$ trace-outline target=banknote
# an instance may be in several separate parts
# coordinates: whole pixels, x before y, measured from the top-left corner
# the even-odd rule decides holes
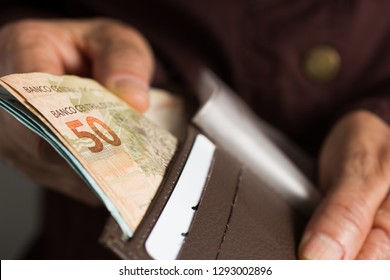
[[[3,88],[0,92],[0,105],[33,130],[50,142],[53,146],[71,165],[98,195],[121,227],[127,237],[131,237],[142,219],[162,180],[166,170],[176,150],[177,140],[171,133],[159,127],[142,115],[138,113],[94,80],[72,76],[58,76],[42,73],[30,73],[5,76],[0,79],[0,84]]]
[[[152,88],[150,91],[150,105],[148,110],[144,114],[148,119],[152,121],[159,126],[169,131],[174,135],[180,139],[183,139],[185,136],[186,128],[186,124],[189,120],[189,116],[188,116],[184,106],[184,102],[182,97],[178,95],[168,91],[160,89]]]

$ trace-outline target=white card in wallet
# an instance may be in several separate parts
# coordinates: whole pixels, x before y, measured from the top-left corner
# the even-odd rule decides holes
[[[221,82],[211,72],[205,72],[201,81],[199,91],[203,104],[192,120],[198,126],[219,145],[242,162],[257,175],[304,215],[309,215],[320,199],[320,195],[299,167],[311,166],[311,161],[303,152],[278,131],[252,114],[250,109]],[[195,141],[186,164],[174,190],[146,242],[146,250],[153,259],[176,259],[179,253],[196,211],[192,208],[198,204],[209,174],[212,163],[215,146],[205,135],[198,135]]]
[[[146,250],[152,258],[159,260],[172,260],[176,258],[181,248],[192,221],[197,204],[198,205],[212,165],[215,146],[208,138],[203,135],[198,135],[196,138],[189,156],[184,168],[179,178],[174,190],[146,242]]]

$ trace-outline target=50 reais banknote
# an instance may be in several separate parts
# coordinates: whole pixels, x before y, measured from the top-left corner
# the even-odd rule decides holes
[[[176,150],[178,140],[167,131],[157,126],[142,115],[133,110],[125,103],[94,80],[72,76],[56,76],[44,73],[31,73],[5,76],[0,79],[0,106],[48,141],[71,165],[74,169],[99,196],[118,223],[127,237],[131,237],[144,215],[160,184],[167,168]]]

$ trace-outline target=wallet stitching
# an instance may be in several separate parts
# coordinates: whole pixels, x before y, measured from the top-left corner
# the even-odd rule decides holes
[[[229,214],[223,235],[221,239],[221,241],[219,245],[217,254],[215,259],[219,259],[218,258],[221,252],[223,244],[225,240],[227,233],[229,230],[229,226],[233,213],[234,208],[236,205],[238,194],[239,189],[241,185],[243,174],[243,170],[244,170],[243,166],[241,166],[238,177],[237,181],[237,185],[234,196],[232,202]]]

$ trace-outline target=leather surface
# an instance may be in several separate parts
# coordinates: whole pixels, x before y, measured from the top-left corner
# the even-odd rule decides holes
[[[223,235],[225,231],[226,223],[229,217],[230,211],[230,207],[235,195],[237,180],[240,170],[240,164],[229,155],[221,149],[217,149],[215,153],[214,161],[208,182],[207,183],[203,195],[201,199],[188,234],[179,256],[180,259],[216,259]]]
[[[305,221],[287,202],[283,200],[268,186],[247,170],[224,150],[217,148],[206,185],[189,231],[178,257],[180,259],[296,259],[297,241],[302,231]],[[112,218],[107,224],[101,240],[106,245],[120,257],[124,259],[151,259],[145,248],[145,242],[172,192],[184,165],[198,131],[190,126],[185,142],[181,146],[174,159],[157,194],[145,216],[132,238],[128,240],[123,240],[120,228]]]
[[[227,222],[225,231],[218,254],[218,259],[296,259],[296,250],[298,246],[298,240],[302,232],[304,224],[304,218],[276,194],[272,189],[246,169],[242,169],[237,185],[236,196],[232,202],[230,219]]]

